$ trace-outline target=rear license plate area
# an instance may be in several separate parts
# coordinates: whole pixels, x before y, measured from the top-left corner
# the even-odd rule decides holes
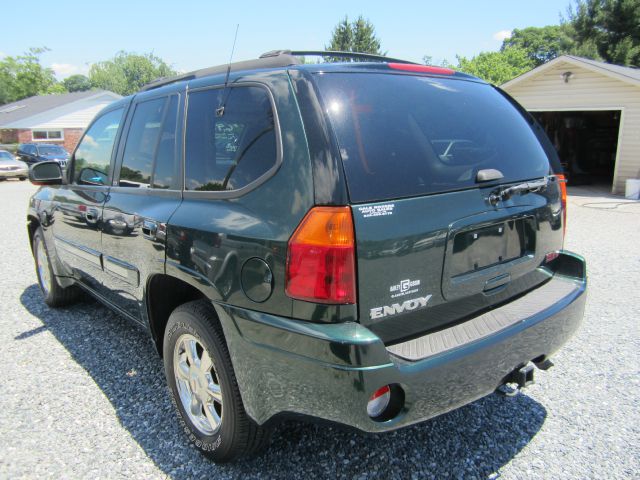
[[[450,266],[450,276],[453,277],[477,271],[514,260],[535,252],[535,226],[533,218],[526,217],[505,221],[475,229],[458,232],[453,239],[453,248]]]

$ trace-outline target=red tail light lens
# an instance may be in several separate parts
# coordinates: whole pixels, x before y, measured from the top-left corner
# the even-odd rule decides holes
[[[351,304],[356,302],[356,288],[354,230],[350,207],[314,207],[304,218],[289,241],[286,270],[286,294],[292,298],[314,302],[334,304]]]
[[[566,232],[567,210],[567,190],[566,183],[567,185],[567,180],[564,174],[557,174],[556,176],[560,184],[561,196],[561,202],[563,214],[563,237]]]

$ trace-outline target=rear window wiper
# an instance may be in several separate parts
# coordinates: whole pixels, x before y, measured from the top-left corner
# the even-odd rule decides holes
[[[493,205],[496,205],[500,200],[504,201],[507,200],[516,194],[533,193],[545,190],[554,177],[545,176],[542,179],[523,183],[504,188],[500,188],[490,194],[488,198],[489,202]]]

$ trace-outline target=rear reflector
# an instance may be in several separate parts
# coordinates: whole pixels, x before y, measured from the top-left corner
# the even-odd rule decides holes
[[[391,395],[390,387],[386,385],[377,390],[371,397],[367,404],[367,414],[372,418],[380,417],[388,406],[390,401]]]
[[[349,207],[314,207],[306,215],[289,241],[286,270],[286,294],[292,298],[314,302],[334,304],[352,304],[356,302],[355,247],[352,215]]]
[[[556,177],[560,184],[561,198],[561,202],[563,214],[563,219],[562,217],[563,225],[563,237],[566,232],[567,210],[567,185],[566,187],[567,182],[566,178],[564,174],[557,174]]]
[[[559,252],[550,252],[545,255],[545,262],[548,263],[552,262],[554,260],[560,256]]]
[[[405,71],[411,72],[424,73],[428,73],[446,75],[452,75],[456,72],[451,69],[443,67],[432,66],[424,65],[408,64],[398,63],[388,63],[389,68]]]

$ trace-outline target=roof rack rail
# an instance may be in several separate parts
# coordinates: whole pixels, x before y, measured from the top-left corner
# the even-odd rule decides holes
[[[379,55],[366,53],[339,51],[333,51],[311,50],[306,51],[278,50],[273,50],[263,54],[258,58],[265,58],[276,57],[282,55],[305,56],[313,56],[339,58],[365,60],[379,62],[387,62],[410,64],[415,64],[415,62]]]
[[[300,62],[295,56],[289,55],[283,52],[277,55],[272,55],[252,60],[235,62],[230,64],[230,70],[232,72],[243,70],[251,70],[263,68],[271,68],[284,67],[299,64]],[[226,73],[229,66],[229,64],[215,66],[197,70],[173,77],[161,78],[153,81],[142,87],[141,91],[146,91],[150,90],[181,81],[191,80],[217,74]]]
[[[300,62],[297,56],[314,56],[335,58],[354,59],[378,62],[392,63],[415,64],[415,62],[383,56],[371,54],[354,52],[330,51],[307,51],[273,50],[263,54],[257,59],[253,60],[236,62],[231,64],[231,71],[247,70],[263,68],[269,68],[284,67],[299,64]],[[174,83],[226,72],[229,65],[226,64],[217,66],[201,69],[173,77],[166,77],[157,79],[142,87],[140,91],[146,91],[151,90]]]

